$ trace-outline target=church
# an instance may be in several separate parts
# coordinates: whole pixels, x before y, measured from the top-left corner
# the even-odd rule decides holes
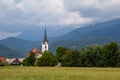
[[[42,53],[44,53],[44,51],[48,51],[49,47],[48,42],[46,31],[46,30],[45,28],[44,35],[44,39],[42,43]]]
[[[42,50],[40,51],[36,48],[33,49],[32,52],[35,53],[35,57],[38,58],[40,58],[44,52],[49,50],[49,46],[47,36],[46,29],[45,27],[44,33],[44,37],[42,43]]]

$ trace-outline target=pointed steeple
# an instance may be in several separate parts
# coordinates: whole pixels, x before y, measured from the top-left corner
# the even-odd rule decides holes
[[[48,43],[46,31],[46,27],[44,33],[44,38],[43,43],[47,42]]]
[[[45,29],[44,34],[44,38],[42,44],[42,53],[44,53],[44,51],[48,51],[49,47],[48,40],[47,39],[46,28]]]

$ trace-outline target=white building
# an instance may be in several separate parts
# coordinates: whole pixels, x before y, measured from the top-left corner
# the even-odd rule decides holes
[[[40,51],[36,48],[35,48],[31,51],[35,54],[35,58],[40,58],[42,55],[41,51]]]
[[[46,30],[45,28],[44,35],[44,39],[42,43],[42,53],[44,53],[44,51],[48,51],[49,47],[48,41],[47,38]]]

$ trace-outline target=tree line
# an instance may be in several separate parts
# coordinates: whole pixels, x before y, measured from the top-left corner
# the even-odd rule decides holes
[[[41,57],[37,59],[35,58],[35,54],[32,52],[30,52],[28,57],[24,60],[22,64],[26,66],[54,66],[58,64],[59,63],[61,63],[61,66],[72,67],[120,67],[120,49],[119,45],[115,42],[112,42],[103,46],[95,45],[90,45],[85,47],[81,49],[80,50],[75,48],[73,49],[69,49],[65,47],[59,47],[57,48],[55,53],[54,54],[51,52],[45,51]]]

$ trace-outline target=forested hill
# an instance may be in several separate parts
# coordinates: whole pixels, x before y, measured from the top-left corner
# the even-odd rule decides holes
[[[10,58],[17,57],[21,57],[20,53],[19,55],[18,52],[15,51],[1,44],[0,45],[0,56],[9,57]]]
[[[59,46],[61,46],[71,48],[77,48],[79,49],[84,47],[88,45],[95,44],[103,45],[109,43],[113,41],[115,41],[119,43],[120,41],[120,19],[113,19],[115,20],[106,21],[108,22],[103,22],[96,24],[91,25],[81,28],[76,29],[70,32],[65,35],[53,38],[48,38],[49,42],[49,50],[53,52],[55,52],[56,48]],[[31,51],[31,50],[35,48],[39,48],[40,51],[41,49],[41,43],[43,42],[39,41],[35,41],[25,40],[17,38],[12,37],[10,38],[5,39],[1,40],[0,39],[0,44],[4,45],[16,51],[23,56],[27,56],[25,55]]]
[[[6,39],[0,40],[0,44],[4,45],[16,51],[21,55],[25,57],[27,53],[29,53],[32,49],[37,48],[39,48],[40,50],[41,44],[42,43],[35,41],[33,41],[25,40],[13,37],[11,37]]]
[[[103,45],[113,41],[115,41],[119,43],[120,39],[120,19],[115,19],[108,21],[95,24],[91,24],[91,25],[80,28],[78,28],[70,32],[65,35],[52,39],[53,41],[51,45],[52,49],[54,49],[55,52],[55,48],[59,46],[63,46],[71,48],[75,47],[77,48],[81,48],[87,45],[96,44],[98,44]]]
[[[65,35],[61,36],[55,39],[59,40],[57,39],[62,40],[68,40],[73,39],[71,40],[80,39],[86,38],[87,39],[88,38],[99,37],[103,38],[101,37],[105,38],[109,38],[117,40],[120,40],[120,35],[119,37],[120,31],[120,19],[115,19],[108,21],[95,24],[91,24],[91,25],[80,28],[78,28],[70,32]]]

